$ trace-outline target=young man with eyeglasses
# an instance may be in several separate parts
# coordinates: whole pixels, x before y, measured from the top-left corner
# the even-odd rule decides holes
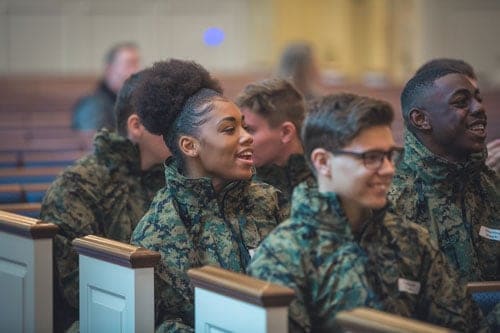
[[[296,296],[289,309],[289,326],[291,332],[324,332],[336,330],[335,317],[339,311],[360,307],[372,307],[403,316],[413,318],[462,331],[474,331],[485,329],[480,311],[467,294],[465,286],[458,283],[455,273],[437,247],[430,240],[428,232],[418,225],[402,221],[398,216],[388,213],[387,193],[403,150],[395,145],[390,127],[393,119],[393,111],[389,103],[350,94],[328,95],[313,105],[303,125],[302,138],[306,157],[312,168],[317,181],[307,181],[296,187],[292,200],[291,218],[280,225],[263,241],[254,255],[248,269],[249,274],[261,279],[287,286],[295,290]]]
[[[465,282],[496,280],[500,280],[500,178],[486,166],[486,134],[487,116],[482,104],[482,99],[476,82],[461,69],[448,66],[433,66],[419,71],[408,81],[401,95],[402,111],[406,129],[405,138],[405,157],[398,169],[390,193],[391,200],[394,204],[394,210],[406,219],[426,227],[432,237]]]

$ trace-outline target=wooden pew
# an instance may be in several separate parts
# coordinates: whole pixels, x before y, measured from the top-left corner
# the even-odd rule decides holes
[[[34,218],[38,218],[40,213],[41,207],[41,203],[39,202],[35,202],[37,203],[18,203],[4,204],[0,204],[0,210]]]
[[[22,188],[24,196],[25,201],[31,203],[43,202],[42,201],[44,196],[51,183],[36,183],[32,184],[22,184]]]
[[[52,151],[75,150],[81,150],[83,151],[88,149],[89,143],[84,140],[79,136],[77,137],[71,137],[63,139],[57,138],[28,139],[22,138],[3,138],[0,142],[0,151],[12,152],[23,151]]]
[[[20,183],[18,184],[35,183],[43,183],[52,182],[63,169],[63,167],[60,166],[56,167],[50,167],[28,168],[6,168],[0,169],[0,184],[13,184]]]
[[[35,183],[33,184],[0,184],[0,204],[11,203],[20,203],[27,202],[34,203],[41,202],[45,193],[51,184],[52,183]]]
[[[0,210],[0,332],[52,332],[53,326],[52,238],[57,233],[57,226],[34,219],[6,212]]]
[[[352,310],[339,312],[336,317],[336,321],[343,330],[353,333],[384,333],[388,332],[409,333],[438,333],[455,332],[449,329],[408,318],[395,315],[368,308],[357,308]]]
[[[153,267],[160,259],[160,253],[140,248],[127,244],[92,235],[78,238],[72,242],[79,255],[80,332],[154,332],[154,274]]]
[[[467,284],[467,290],[474,300],[480,307],[483,313],[486,315],[498,304],[500,303],[500,281],[482,281],[480,282],[471,282]]]
[[[19,184],[0,184],[0,204],[11,203],[20,203],[25,201],[25,199],[23,189],[21,185]]]
[[[48,151],[42,152],[38,151],[34,152],[22,152],[22,160],[21,162],[23,167],[40,167],[63,166],[67,166],[72,164],[78,159],[82,157],[86,153],[81,150],[71,150],[69,151]]]
[[[202,332],[212,331],[219,332],[237,332],[241,333],[264,332],[284,333],[288,331],[288,307],[294,296],[294,290],[259,280],[252,277],[211,266],[205,266],[201,268],[189,269],[188,274],[195,289],[195,332]]]
[[[20,166],[20,156],[19,152],[13,151],[0,151],[0,168],[12,168]]]

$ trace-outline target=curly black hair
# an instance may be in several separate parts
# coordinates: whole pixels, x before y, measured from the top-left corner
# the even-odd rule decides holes
[[[222,96],[222,89],[218,81],[212,77],[208,71],[200,65],[194,62],[175,59],[170,59],[165,61],[158,62],[148,69],[148,74],[138,87],[134,97],[134,106],[144,126],[152,133],[162,135],[167,146],[182,168],[183,160],[178,144],[178,138],[182,135],[196,135],[198,127],[204,123],[204,115],[212,109],[212,102],[216,96]],[[213,94],[199,93],[205,90],[211,90]],[[194,94],[197,98],[193,101]]]

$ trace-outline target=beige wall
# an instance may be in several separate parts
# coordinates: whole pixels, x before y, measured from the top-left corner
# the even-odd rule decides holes
[[[146,65],[163,58],[176,57],[193,59],[213,70],[226,71],[271,70],[276,64],[280,53],[287,42],[298,39],[310,41],[315,48],[322,68],[336,70],[352,79],[361,79],[366,72],[378,72],[397,82],[403,82],[422,63],[434,57],[442,56],[463,58],[473,64],[485,82],[500,83],[500,44],[495,41],[500,32],[500,1],[490,0],[204,0],[0,0],[0,73],[96,73],[100,71],[104,50],[115,41],[134,40],[140,44]],[[206,47],[201,39],[204,28],[217,25],[226,31],[226,41],[219,47]]]

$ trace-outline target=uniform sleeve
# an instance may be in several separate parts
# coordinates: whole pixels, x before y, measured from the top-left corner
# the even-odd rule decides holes
[[[480,309],[467,293],[465,284],[460,283],[458,273],[453,270],[442,252],[437,249],[437,245],[432,244],[431,253],[431,263],[426,277],[421,281],[426,281],[424,293],[424,300],[420,305],[424,311],[429,311],[426,319],[430,322],[464,332],[488,332],[488,325]]]
[[[500,332],[500,303],[498,303],[489,313],[487,316],[487,320],[489,327],[490,328],[492,332]]]
[[[295,292],[295,297],[289,308],[289,332],[334,331],[338,330],[335,321],[336,314],[340,311],[362,306],[381,308],[376,296],[369,286],[366,276],[365,267],[367,258],[362,249],[356,244],[349,243],[333,255],[331,253],[327,255],[331,260],[326,259],[322,255],[314,256],[303,256],[299,249],[293,249],[294,245],[285,237],[276,243],[271,236],[258,249],[248,269],[249,274],[263,280],[292,288]]]
[[[306,283],[302,270],[293,260],[288,260],[282,256],[273,255],[274,248],[267,245],[266,240],[265,243],[261,244],[254,255],[250,264],[247,269],[247,273],[257,278],[291,288],[295,291],[295,297],[289,307],[289,332],[310,332],[311,328],[311,322],[304,301],[304,296],[305,292],[303,289]],[[289,254],[288,259],[294,256],[290,255]]]
[[[151,250],[160,252],[161,256],[160,262],[155,268],[155,302],[156,322],[158,329],[166,329],[174,327],[182,327],[186,329],[194,325],[194,295],[187,272],[190,267],[190,260],[196,260],[192,242],[188,236],[188,232],[180,219],[176,216],[174,207],[168,204],[159,210],[155,208],[155,202],[163,200],[157,196],[150,209],[136,227],[132,235],[131,243]],[[182,333],[184,330],[179,328]]]
[[[50,187],[44,197],[41,209],[40,218],[47,222],[51,222],[59,226],[59,230],[54,239],[54,268],[55,292],[71,307],[77,309],[79,285],[78,274],[78,257],[71,244],[73,239],[98,232],[95,222],[97,218],[93,209],[96,205],[95,192],[99,191],[94,183],[84,180],[81,174],[66,171]]]

